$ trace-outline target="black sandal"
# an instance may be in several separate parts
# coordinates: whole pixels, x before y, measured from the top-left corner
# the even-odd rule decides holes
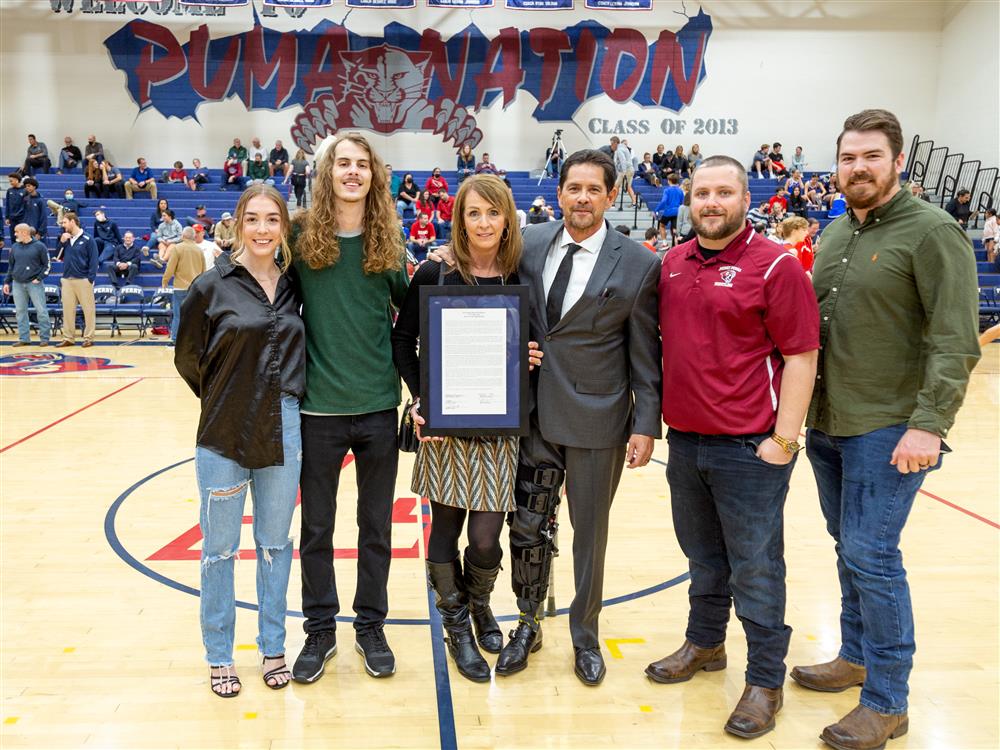
[[[281,659],[283,664],[263,674],[263,680],[266,686],[273,690],[279,690],[287,687],[291,680],[291,673],[284,659],[284,653],[270,657],[264,656],[262,660],[262,669],[264,661],[271,660]],[[269,680],[274,680],[283,673],[287,674],[288,678],[285,682],[272,684]]]
[[[212,665],[209,670],[219,670],[219,674],[213,675],[210,671],[210,688],[215,695],[221,698],[233,698],[240,694],[242,685],[233,665],[224,666],[222,665]],[[226,684],[230,685],[230,692],[226,693],[221,692],[221,688]],[[233,686],[239,686],[234,691]]]

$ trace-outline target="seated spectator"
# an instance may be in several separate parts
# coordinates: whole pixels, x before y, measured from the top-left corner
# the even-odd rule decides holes
[[[192,168],[187,177],[187,185],[191,191],[197,191],[202,189],[200,186],[210,182],[210,176],[208,170],[202,166],[201,160],[195,157],[192,161]]]
[[[824,196],[824,200],[828,206],[827,217],[832,219],[840,216],[846,213],[847,206],[846,199],[841,191],[833,189]]]
[[[826,190],[818,175],[814,173],[806,183],[804,192],[809,203],[817,207],[821,207]]]
[[[22,168],[22,173],[30,176],[34,176],[36,170],[41,170],[46,174],[50,173],[51,161],[46,144],[37,140],[34,134],[28,134],[28,141],[29,145],[27,149],[25,161]]]
[[[153,200],[157,200],[157,186],[151,170],[148,166],[145,158],[140,157],[137,161],[137,167],[133,168],[129,178],[125,183],[125,192],[127,200],[132,200],[135,191],[149,192],[150,196]]]
[[[103,198],[105,194],[103,179],[104,174],[102,168],[102,164],[94,160],[90,159],[85,161],[84,170],[84,193],[86,198]]]
[[[677,233],[680,238],[679,242],[686,242],[693,237],[693,226],[691,218],[690,199],[690,190],[683,187],[684,193],[684,199],[681,205],[678,209],[677,218]]]
[[[667,157],[667,164],[669,169],[668,173],[671,172],[678,174],[682,178],[689,176],[690,169],[688,160],[684,153],[683,145],[678,145],[672,154]]]
[[[201,225],[203,227],[205,234],[211,237],[214,232],[215,221],[208,215],[205,205],[199,203],[196,207],[194,216],[187,217],[185,222],[187,226]]]
[[[23,206],[23,216],[22,221],[31,227],[34,237],[44,242],[47,234],[47,221],[48,213],[45,200],[38,191],[38,183],[35,177],[26,177],[21,181],[24,191],[22,200]]]
[[[630,237],[631,233],[631,228],[623,224],[619,224],[614,227],[615,231],[616,231],[623,236]]]
[[[803,194],[805,196],[805,186],[806,184],[801,174],[798,170],[794,170],[786,180],[784,186],[786,193],[791,194],[794,187],[798,186]]]
[[[987,261],[991,263],[997,264],[998,252],[998,245],[1000,245],[1000,228],[994,208],[987,208],[984,213],[985,219],[982,236],[983,245],[986,252]]]
[[[231,188],[235,188],[241,192],[245,187],[245,180],[243,173],[242,160],[234,157],[231,157],[226,160],[223,170],[223,183],[219,190],[227,190]]]
[[[165,197],[164,199],[158,199],[156,207],[152,212],[149,219],[149,224],[151,232],[150,238],[153,242],[150,244],[155,244],[155,234],[157,229],[163,220],[163,212],[170,207],[168,201]]]
[[[109,260],[115,247],[122,243],[122,236],[117,223],[109,219],[103,207],[95,210],[94,215],[95,219],[92,232],[92,236],[97,246],[99,257],[99,263],[104,263]]]
[[[44,280],[51,268],[48,251],[44,244],[32,238],[32,229],[28,224],[18,222],[12,228],[15,239],[9,252],[6,272],[3,282],[3,295],[13,295],[18,341],[12,345],[16,347],[30,345],[29,300],[35,311],[39,330],[40,346],[47,346],[50,340],[51,326],[45,299]]]
[[[798,216],[793,216],[783,220],[775,229],[776,235],[781,239],[786,250],[798,259],[806,273],[811,276],[814,257],[811,244],[808,239],[808,221]]]
[[[638,173],[639,177],[652,186],[659,187],[661,183],[660,179],[657,173],[656,165],[652,162],[652,158],[649,152],[643,153],[643,159],[638,166]]]
[[[436,196],[432,195],[428,190],[422,190],[419,194],[414,206],[415,213],[418,217],[422,213],[426,213],[432,224],[436,224],[436,205],[437,201]]]
[[[235,242],[235,224],[231,212],[224,212],[221,216],[218,224],[215,225],[214,238],[215,244],[224,252],[230,252]]]
[[[704,158],[701,153],[699,144],[693,144],[688,155],[688,159],[690,171],[692,172],[700,165]]]
[[[234,138],[233,143],[227,153],[226,161],[234,159],[241,163],[248,160],[248,153],[246,148],[241,143],[240,138]]]
[[[114,197],[120,199],[125,197],[125,181],[121,172],[109,159],[105,158],[101,161],[103,197],[108,198]]]
[[[820,242],[819,234],[821,225],[819,220],[814,218],[808,218],[808,229],[806,239],[809,245],[810,250],[815,254],[818,250]]]
[[[435,196],[442,190],[448,190],[449,188],[447,181],[443,176],[439,167],[435,167],[432,172],[431,176],[427,179],[424,190]]]
[[[458,177],[458,184],[461,185],[462,181],[476,172],[476,163],[474,154],[469,144],[464,144],[458,153],[456,166]]]
[[[261,152],[255,152],[253,158],[250,163],[245,184],[261,184],[274,185],[274,179],[270,177],[268,165],[264,160]]]
[[[926,202],[930,202],[930,198],[926,194],[922,185],[920,182],[912,181],[910,185],[911,194],[916,197]]]
[[[430,216],[425,212],[421,212],[417,221],[412,224],[410,230],[410,241],[407,248],[418,262],[422,262],[426,257],[429,246],[433,243],[436,238],[434,227],[430,222]]]
[[[963,229],[968,227],[969,221],[974,221],[978,212],[973,213],[971,209],[971,202],[972,196],[970,190],[962,188],[958,191],[945,207],[945,211],[953,217]]]
[[[455,199],[445,189],[438,193],[436,206],[438,227],[437,230],[439,238],[445,240],[450,238]]]
[[[787,205],[790,212],[802,218],[806,218],[809,206],[808,202],[802,192],[800,186],[795,186],[788,197],[788,201]]]
[[[311,169],[303,149],[299,149],[290,164],[290,170],[286,175],[285,182],[291,182],[296,200],[296,208],[305,208],[305,192]],[[387,165],[387,170],[390,174],[392,184],[397,186],[390,189],[390,193],[393,197],[397,195],[399,179],[391,174],[391,165]]]
[[[269,153],[267,157],[269,173],[272,178],[277,174],[286,179],[291,168],[288,151],[283,145],[281,140],[276,140],[274,146]]]
[[[476,167],[476,174],[491,174],[498,175],[505,174],[504,170],[499,169],[491,162],[489,154],[484,152],[483,159]]]
[[[175,161],[173,165],[173,170],[164,171],[162,175],[162,181],[169,184],[180,183],[187,184],[188,180],[188,176],[186,171],[183,167],[183,163],[180,161]]]
[[[769,209],[773,214],[773,208],[776,203],[780,203],[786,211],[788,206],[787,194],[783,186],[775,189],[775,195],[768,200]]]
[[[176,219],[174,211],[168,208],[162,212],[162,220],[156,231],[156,252],[150,261],[158,268],[163,268],[163,262],[169,260],[174,245],[180,242],[183,229]],[[148,255],[147,247],[142,248],[143,255]],[[154,247],[151,243],[148,248]]]
[[[771,169],[776,176],[783,177],[787,177],[789,172],[785,165],[783,156],[781,152],[782,145],[776,141],[772,146],[770,155]]]
[[[74,198],[74,192],[70,189],[64,190],[64,199],[59,202],[53,200],[49,200],[45,203],[51,212],[56,218],[56,222],[61,225],[63,216],[67,212],[72,212],[79,216],[82,208],[86,207],[87,204],[79,201]]]
[[[88,143],[84,151],[84,158],[89,162],[93,162],[99,164],[105,160],[105,156],[103,146],[100,142],[98,142],[95,135],[92,134],[88,136]]]
[[[396,196],[397,213],[401,219],[404,215],[405,210],[414,210],[414,205],[419,195],[419,189],[413,180],[412,173],[405,173],[404,177]]]
[[[761,145],[759,150],[754,154],[752,162],[751,171],[756,173],[757,178],[763,179],[763,175],[762,170],[767,170],[769,178],[774,179],[774,173],[769,154],[770,146],[766,143]]]
[[[207,270],[213,267],[215,263],[215,259],[221,254],[221,249],[212,241],[206,237],[206,229],[201,223],[196,223],[191,227],[194,231],[194,242],[201,250],[204,257],[205,269]]]
[[[527,224],[539,224],[548,222],[554,220],[554,211],[546,202],[543,196],[537,196],[526,213],[526,220]]]
[[[769,228],[773,230],[778,225],[787,217],[786,208],[785,204],[780,202],[776,202],[770,205],[769,222]]]
[[[64,139],[64,147],[60,150],[58,164],[58,169],[57,174],[62,174],[62,169],[73,169],[80,165],[83,160],[83,156],[79,148],[74,144],[72,137],[66,136]]]
[[[121,242],[113,247],[111,258],[105,265],[106,272],[112,285],[119,288],[125,285],[133,284],[139,272],[141,256],[141,250],[135,242],[134,232],[126,231]]]
[[[751,208],[746,218],[755,226],[760,223],[767,225],[769,221],[770,215],[769,201],[764,200],[755,208]]]
[[[666,161],[669,155],[666,153],[664,144],[658,144],[655,152],[652,157],[652,161],[657,171],[658,175],[662,180],[666,175]]]
[[[658,230],[654,227],[650,227],[645,230],[644,237],[643,246],[647,247],[651,252],[656,253],[658,250],[657,246]]]
[[[394,173],[392,165],[387,163],[385,166],[387,179],[391,196],[395,197],[401,184],[401,179],[398,174]]]
[[[267,167],[268,152],[262,148],[260,137],[253,137],[251,146],[248,150],[247,157],[247,173],[259,155],[261,160]]]
[[[791,167],[793,171],[799,171],[800,173],[804,172],[807,163],[805,160],[802,146],[796,146],[794,154],[792,158]]]

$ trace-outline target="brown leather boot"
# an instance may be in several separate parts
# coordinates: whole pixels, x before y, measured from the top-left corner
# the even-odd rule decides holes
[[[724,728],[729,733],[748,739],[756,738],[774,729],[776,715],[783,705],[783,688],[771,689],[747,684],[740,700],[730,716]]]
[[[698,670],[711,671],[723,670],[727,664],[725,645],[721,644],[714,648],[702,648],[695,645],[686,639],[680,649],[658,661],[652,663],[646,668],[645,673],[649,678],[657,682],[667,684],[682,682],[691,679]]]
[[[906,714],[896,715],[881,714],[860,704],[836,724],[825,727],[820,737],[825,743],[839,750],[883,750],[888,739],[894,739],[906,734],[908,727],[908,718]]]
[[[866,677],[866,672],[865,668],[838,657],[829,662],[810,666],[794,667],[790,673],[790,677],[800,685],[813,690],[825,692],[841,692],[852,687],[863,685]]]

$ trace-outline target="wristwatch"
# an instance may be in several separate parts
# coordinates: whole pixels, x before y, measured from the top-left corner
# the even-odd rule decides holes
[[[770,439],[777,443],[788,454],[794,455],[804,447],[792,440],[788,440],[775,433],[770,435]]]

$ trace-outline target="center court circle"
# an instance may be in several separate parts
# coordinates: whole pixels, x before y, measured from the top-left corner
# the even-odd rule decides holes
[[[132,568],[155,581],[176,590],[196,597],[200,597],[200,590],[163,575],[144,564],[127,550],[118,536],[115,526],[118,511],[127,499],[137,490],[150,481],[176,468],[193,461],[193,457],[166,466],[144,477],[125,490],[111,505],[105,517],[104,528],[106,538],[113,551]],[[677,585],[688,579],[690,574],[685,572],[677,576],[650,587],[604,600],[603,606],[608,607],[646,597]],[[427,618],[387,618],[385,622],[390,625],[412,625],[427,626],[431,624],[431,620]],[[237,599],[235,603],[237,607],[257,612],[258,606],[254,603]],[[518,614],[497,616],[497,621],[514,621],[518,619]],[[289,617],[304,618],[302,611],[286,610]],[[353,617],[337,616],[337,621],[347,623],[353,622]],[[569,611],[568,606],[557,610],[556,615],[566,615]]]

